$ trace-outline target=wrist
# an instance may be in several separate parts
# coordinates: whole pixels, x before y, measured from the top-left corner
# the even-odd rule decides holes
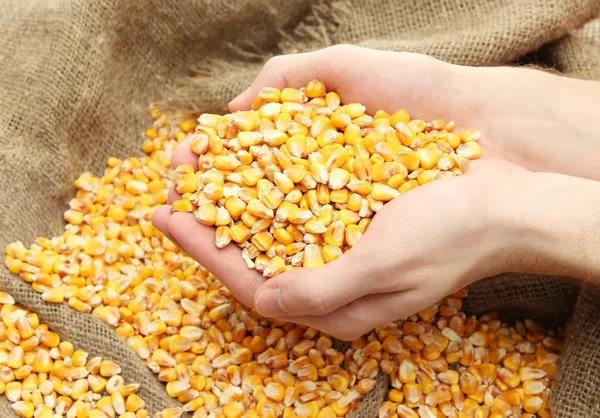
[[[481,142],[488,156],[503,158],[536,172],[555,172],[580,177],[600,180],[600,165],[596,163],[600,158],[600,83],[563,77],[532,69],[499,67],[470,70],[473,97],[481,97],[480,104],[470,111],[475,119],[470,124],[479,127],[483,134]],[[488,91],[484,97],[480,91]]]
[[[506,213],[505,222],[509,238],[506,243],[504,271],[568,277],[586,280],[600,277],[600,196],[600,183],[584,179],[552,173],[535,173],[522,176],[515,188],[504,196]]]
[[[504,172],[500,175],[494,172],[482,175],[474,174],[470,177],[466,176],[472,183],[470,196],[471,206],[475,209],[471,215],[475,217],[476,232],[472,235],[478,237],[472,248],[478,265],[478,271],[468,279],[467,285],[477,280],[513,271],[516,267],[514,263],[515,255],[519,253],[519,247],[523,247],[521,232],[521,215],[518,209],[519,193],[515,185],[520,183],[522,177],[532,176],[533,174],[519,167],[506,162],[502,162],[499,167]]]

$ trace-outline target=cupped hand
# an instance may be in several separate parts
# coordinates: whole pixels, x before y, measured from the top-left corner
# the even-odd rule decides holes
[[[191,213],[171,213],[168,206],[157,209],[153,218],[154,224],[187,253],[214,274],[242,303],[256,308],[261,315],[311,326],[339,338],[350,340],[379,325],[408,316],[426,308],[446,296],[476,280],[500,273],[505,262],[510,256],[507,250],[511,219],[502,208],[504,203],[498,196],[506,196],[521,177],[531,174],[526,170],[504,161],[491,159],[474,161],[465,175],[433,182],[403,194],[387,204],[377,214],[359,243],[337,260],[314,269],[298,268],[267,280],[258,272],[247,268],[241,257],[241,250],[232,243],[220,250],[214,244],[214,228],[200,225]],[[179,151],[174,157],[174,164],[192,163],[191,156]]]
[[[383,51],[346,45],[337,45],[313,52],[280,56],[270,59],[250,87],[229,104],[232,111],[249,109],[252,101],[263,87],[301,87],[313,79],[322,80],[329,89],[338,93],[346,103],[357,102],[367,106],[367,113],[382,109],[390,113],[405,108],[413,118],[427,120],[442,119],[456,122],[457,132],[471,127],[482,132],[480,143],[484,151],[484,158],[504,159],[533,171],[555,172],[600,181],[600,167],[597,163],[600,123],[597,113],[600,108],[600,82],[579,80],[560,76],[533,69],[510,67],[469,67],[450,64],[422,54]]]
[[[433,182],[403,194],[385,205],[375,216],[364,236],[352,249],[334,261],[314,269],[295,269],[268,280],[255,292],[255,307],[262,315],[307,325],[329,333],[339,338],[351,340],[376,327],[398,319],[403,319],[428,307],[450,294],[479,279],[499,274],[511,263],[514,249],[509,247],[518,221],[513,218],[515,210],[506,208],[505,197],[511,195],[513,186],[532,173],[522,168],[500,160],[479,160],[474,162],[466,175]]]

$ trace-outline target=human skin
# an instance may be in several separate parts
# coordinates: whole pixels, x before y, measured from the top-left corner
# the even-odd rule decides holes
[[[458,129],[479,128],[484,157],[473,162],[464,176],[437,181],[411,191],[388,203],[376,216],[359,243],[338,260],[314,269],[296,269],[267,280],[258,272],[247,269],[236,246],[231,245],[219,250],[213,245],[214,229],[200,225],[190,213],[172,213],[168,205],[157,210],[153,218],[154,225],[216,276],[243,302],[263,315],[312,326],[342,339],[353,339],[376,326],[417,313],[447,295],[475,281],[507,271],[565,276],[600,282],[600,181],[600,83],[565,78],[530,69],[465,67],[448,64],[423,55],[379,51],[339,45],[317,52],[280,57],[270,60],[250,87],[230,104],[231,111],[246,109],[262,87],[300,86],[317,77],[346,101],[367,105],[367,113],[382,109],[392,112],[404,107],[417,118],[455,120]],[[185,140],[173,153],[173,166],[198,163]],[[172,191],[170,202],[178,197]]]

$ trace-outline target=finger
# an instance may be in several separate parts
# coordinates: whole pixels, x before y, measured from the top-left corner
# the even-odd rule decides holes
[[[249,109],[253,100],[263,87],[302,87],[315,78],[323,82],[329,90],[335,91],[343,97],[346,103],[359,102],[367,107],[367,113],[380,109],[390,112],[397,112],[400,103],[411,103],[421,118],[430,118],[431,114],[430,103],[439,100],[440,93],[433,88],[424,92],[414,87],[422,85],[437,85],[439,80],[453,80],[456,75],[456,67],[425,55],[412,53],[383,51],[347,45],[336,45],[331,47],[312,52],[279,56],[270,59],[248,89],[230,103],[230,111]],[[391,87],[389,80],[400,80]],[[363,84],[369,88],[360,88]],[[438,113],[432,117],[441,117]]]
[[[177,168],[178,166],[187,164],[192,166],[196,171],[198,167],[198,156],[191,151],[190,147],[190,143],[192,139],[191,134],[180,143],[176,147],[173,152],[171,160],[171,164],[172,168]]]
[[[256,308],[260,314],[269,317],[308,315],[324,315],[367,294],[379,291],[379,287],[371,269],[364,267],[368,265],[365,261],[364,255],[369,253],[368,244],[362,252],[356,246],[348,253],[336,260],[317,268],[302,268],[278,275],[265,282],[257,292],[255,302]]]
[[[253,295],[265,279],[259,272],[247,268],[241,256],[241,249],[232,243],[221,249],[215,247],[214,240],[215,228],[204,226],[198,223],[191,213],[178,212],[171,215],[168,220],[167,225],[169,231],[187,253],[218,278],[233,294],[236,298],[249,307],[254,306]]]
[[[349,341],[354,340],[375,328],[393,321],[404,319],[428,307],[428,303],[423,297],[422,292],[417,288],[406,291],[365,296],[326,315],[322,316],[281,317],[277,319],[312,327],[329,334],[339,339]]]
[[[264,66],[249,88],[242,93],[230,102],[229,107],[232,112],[239,110],[249,109],[253,100],[258,94],[263,87],[271,87],[281,89],[285,87],[300,87],[307,84],[311,79],[320,78],[319,66],[317,62],[320,56],[319,51],[312,52],[286,55],[277,56],[269,60]]]
[[[178,193],[176,192],[174,188],[173,188],[169,190],[167,198],[168,204],[171,205],[177,200],[179,200],[183,197]]]
[[[163,205],[155,210],[152,216],[152,220],[153,226],[157,229],[162,233],[181,250],[183,251],[182,247],[172,235],[168,229],[167,224],[168,220],[172,213],[171,207],[168,205]]]
[[[465,171],[465,175],[502,175],[502,176],[527,173],[528,170],[518,165],[512,163],[505,160],[493,158],[484,158],[470,161],[468,169]]]
[[[310,80],[317,79],[323,82],[330,91],[339,91],[345,82],[344,74],[346,74],[349,65],[353,65],[356,73],[356,60],[359,54],[366,54],[367,59],[369,54],[379,55],[383,52],[347,45],[338,45],[311,52],[276,56],[268,61],[248,89],[230,102],[229,106],[231,111],[249,109],[253,100],[263,87],[272,87],[281,89],[285,87],[294,87],[299,88],[306,85]]]

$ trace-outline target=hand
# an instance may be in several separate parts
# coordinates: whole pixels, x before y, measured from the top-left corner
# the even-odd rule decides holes
[[[255,292],[255,307],[262,315],[311,326],[345,340],[352,340],[374,328],[394,320],[403,319],[427,308],[444,297],[480,279],[508,272],[576,278],[596,284],[600,283],[600,223],[597,216],[600,211],[600,182],[552,173],[533,173],[505,161],[488,159],[473,161],[464,176],[437,181],[411,191],[388,203],[374,218],[366,233],[352,249],[337,260],[315,269],[296,269],[268,280]]]
[[[500,196],[510,195],[513,186],[532,174],[525,169],[500,160],[474,161],[465,176],[434,182],[411,191],[388,203],[374,218],[366,233],[356,245],[339,259],[315,269],[296,269],[267,280],[255,293],[255,307],[262,315],[311,326],[345,340],[352,340],[375,327],[394,320],[403,319],[430,306],[446,296],[482,278],[500,274],[513,258],[513,250],[510,246],[516,224],[509,212],[499,213],[503,207]]]
[[[561,77],[532,69],[501,67],[481,68],[452,65],[424,55],[409,53],[388,52],[343,45],[339,45],[314,52],[282,56],[272,58],[247,90],[229,104],[232,111],[247,109],[262,87],[302,86],[314,78],[322,80],[329,89],[338,92],[345,102],[358,102],[367,106],[367,113],[382,109],[392,113],[404,107],[414,118],[429,120],[441,118],[447,121],[454,120],[459,133],[462,129],[473,128],[482,131],[480,143],[484,151],[483,157],[504,159],[533,171],[547,171],[600,180],[600,106],[600,83]]]

